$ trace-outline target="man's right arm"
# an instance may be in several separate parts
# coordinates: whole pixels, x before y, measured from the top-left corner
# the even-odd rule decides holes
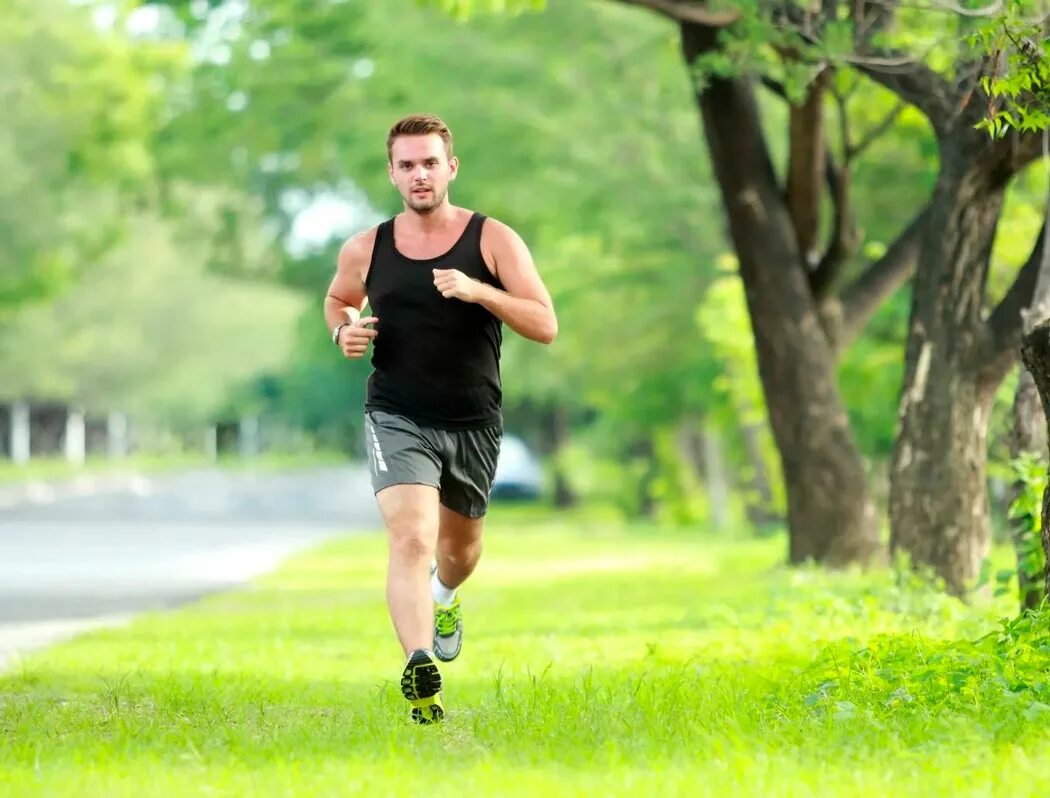
[[[324,302],[324,315],[329,334],[340,324],[351,323],[341,328],[338,343],[347,357],[363,357],[369,341],[375,337],[375,331],[364,326],[378,321],[373,317],[362,317],[361,313],[367,302],[365,287],[366,272],[370,261],[375,238],[375,228],[348,239],[341,249],[337,261],[337,269],[328,289]]]

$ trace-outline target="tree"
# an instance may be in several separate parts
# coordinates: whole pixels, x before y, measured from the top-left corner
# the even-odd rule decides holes
[[[0,342],[0,370],[4,375],[0,402],[34,396],[71,403],[98,415],[116,409],[143,417],[191,425],[210,421],[229,395],[249,380],[282,367],[290,355],[291,331],[304,299],[280,287],[216,275],[205,269],[206,239],[189,237],[156,213],[140,213],[131,218],[128,233],[89,270],[72,278],[71,290],[49,302],[26,305],[12,313]],[[51,342],[42,358],[42,342]]]
[[[160,98],[145,74],[150,69],[160,76],[171,65],[165,53],[145,48],[134,50],[118,39],[94,31],[86,11],[64,2],[15,0],[0,7],[0,93],[5,97],[0,132],[0,170],[5,176],[0,188],[0,321],[15,305],[54,294],[120,238],[124,205],[141,197],[148,187],[154,170],[150,144]]]

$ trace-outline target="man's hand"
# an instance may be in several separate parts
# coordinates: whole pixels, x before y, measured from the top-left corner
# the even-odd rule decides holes
[[[474,303],[479,301],[483,288],[483,284],[468,277],[457,269],[433,269],[434,285],[444,298],[454,298],[465,302]]]
[[[377,331],[366,326],[378,322],[378,318],[373,316],[360,318],[351,324],[344,326],[340,329],[338,343],[345,357],[352,359],[363,358],[371,341],[378,335]]]

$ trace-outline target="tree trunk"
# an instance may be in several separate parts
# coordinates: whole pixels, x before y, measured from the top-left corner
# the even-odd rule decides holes
[[[1022,361],[1032,376],[1040,397],[1043,412],[1046,423],[1050,426],[1050,320],[1039,324],[1024,336],[1021,351]],[[1050,482],[1044,491],[1041,516],[1042,526],[1041,539],[1046,562],[1050,563]],[[1050,594],[1050,567],[1045,568],[1043,588],[1044,594]]]
[[[1022,362],[1014,404],[1014,425],[1011,437],[1011,457],[1015,460],[1024,454],[1034,455],[1047,463],[1048,430],[1039,405],[1039,392],[1031,372],[1026,364]],[[1031,522],[1014,518],[1012,534],[1016,559],[1020,606],[1022,610],[1037,608],[1046,595],[1044,588],[1046,559],[1042,561],[1043,573],[1033,572],[1032,554],[1035,550]],[[1035,325],[1050,319],[1050,250],[1044,243],[1039,254],[1039,267],[1030,307],[1022,315],[1023,335],[1028,336]],[[1043,131],[1044,162],[1050,165],[1050,131]],[[1044,212],[1044,234],[1050,219],[1050,191],[1048,191],[1047,203]],[[1022,481],[1013,486],[1012,501],[1018,498],[1026,487]]]
[[[1044,461],[1047,448],[1047,426],[1040,408],[1038,390],[1031,373],[1025,366],[1021,367],[1013,408],[1014,423],[1011,435],[1011,458],[1016,459],[1026,453],[1041,455]],[[1016,558],[1020,606],[1022,610],[1038,607],[1043,597],[1043,574],[1033,574],[1028,567],[1027,549],[1030,526],[1022,519],[1012,519],[1012,539]],[[1011,489],[1011,506],[1026,488],[1024,482],[1016,482]]]
[[[784,520],[776,509],[772,485],[766,460],[762,448],[763,427],[753,423],[743,423],[740,429],[749,470],[745,484],[747,491],[745,512],[750,523],[760,527]]]
[[[710,77],[697,94],[705,134],[722,195],[745,289],[760,373],[773,432],[782,462],[787,494],[790,562],[813,560],[835,565],[868,560],[879,547],[873,505],[869,496],[864,464],[854,441],[838,388],[835,355],[822,329],[793,225],[769,160],[752,86],[747,79]],[[683,50],[688,64],[712,45],[714,33],[699,26],[683,25]]]
[[[571,427],[568,409],[562,405],[553,406],[548,415],[548,430],[549,446],[553,470],[553,503],[555,507],[563,509],[574,507],[578,504],[578,495],[572,487],[559,456],[567,445],[571,435]]]
[[[711,527],[720,531],[726,529],[730,518],[729,513],[730,485],[726,467],[721,434],[715,425],[705,419],[698,423],[690,420],[680,422],[676,436],[676,445],[684,461],[690,465],[693,473],[704,486],[708,499]]]
[[[906,550],[916,567],[931,567],[952,594],[963,595],[976,577],[990,546],[987,491],[985,481],[986,441],[989,410],[997,384],[982,380],[983,301],[989,258],[1003,198],[1003,183],[978,165],[972,149],[949,142],[942,149],[942,167],[918,271],[914,283],[905,377],[899,411],[900,424],[891,466],[889,508],[892,550]]]
[[[725,466],[721,434],[714,425],[705,422],[699,434],[703,455],[706,487],[709,500],[711,521],[715,529],[720,531],[727,528],[729,520],[729,502],[730,494],[729,481]]]

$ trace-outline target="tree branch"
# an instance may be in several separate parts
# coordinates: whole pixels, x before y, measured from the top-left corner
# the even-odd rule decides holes
[[[821,197],[825,163],[826,139],[824,132],[824,72],[809,87],[805,101],[801,106],[791,105],[789,109],[789,155],[786,191],[787,205],[795,231],[800,255],[807,265],[813,265],[818,258],[817,241],[819,230]]]
[[[833,224],[829,236],[829,241],[822,257],[810,276],[810,285],[814,296],[819,303],[832,291],[845,262],[855,249],[859,240],[853,219],[851,193],[851,179],[848,166],[836,168],[830,153],[826,157],[826,178],[828,182],[834,210]]]
[[[876,82],[893,92],[904,101],[916,106],[925,114],[939,134],[946,129],[952,107],[952,88],[947,81],[923,63],[924,59],[895,51],[872,47],[873,37],[893,23],[896,2],[876,2],[857,0],[852,8],[855,33],[855,55],[845,57],[845,61]],[[817,38],[802,28],[803,12],[798,7],[784,6],[777,10],[783,20],[793,25],[799,34],[811,44],[819,44]]]
[[[843,143],[844,156],[842,168],[837,167],[829,150],[826,156],[825,173],[834,210],[833,222],[828,243],[823,256],[810,277],[810,283],[815,297],[819,303],[832,291],[844,264],[855,250],[860,240],[853,217],[850,167],[853,161],[867,149],[890,128],[905,105],[899,102],[886,117],[864,135],[860,142],[854,144],[848,118],[847,97],[836,91],[834,94],[839,110],[840,137]]]
[[[985,322],[985,339],[987,343],[981,376],[982,380],[996,385],[1005,376],[1016,360],[1021,342],[1024,325],[1024,314],[1031,306],[1041,269],[1045,265],[1043,256],[1046,234],[1045,221],[1027,261],[1019,271],[1007,292]]]
[[[950,83],[922,63],[916,62],[900,66],[885,66],[861,59],[848,59],[857,69],[872,80],[893,92],[902,100],[918,108],[928,119],[939,136],[944,134],[955,111]]]
[[[1015,130],[1010,130],[997,144],[1001,156],[1006,162],[1006,167],[1010,175],[1022,171],[1034,161],[1043,156],[1043,134],[1033,132],[1021,133]]]
[[[618,2],[645,7],[658,12],[680,23],[685,22],[715,28],[725,27],[737,21],[740,17],[740,12],[735,9],[726,9],[714,10],[707,8],[704,3],[693,0],[618,0]]]
[[[885,118],[865,133],[862,139],[855,144],[849,144],[846,151],[846,162],[850,163],[865,151],[877,140],[891,128],[905,107],[905,102],[898,101]]]
[[[882,256],[868,267],[854,282],[843,290],[841,297],[843,322],[837,343],[840,350],[846,348],[858,335],[883,300],[901,287],[911,276],[917,265],[923,237],[930,214],[930,206],[928,203],[912,220]]]

